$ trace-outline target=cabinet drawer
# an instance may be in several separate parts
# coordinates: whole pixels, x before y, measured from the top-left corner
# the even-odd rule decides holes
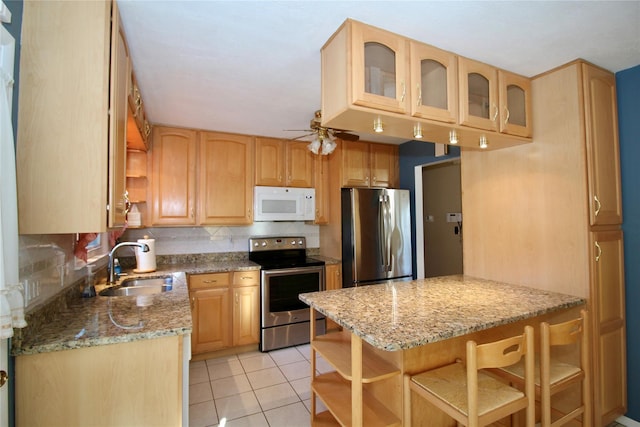
[[[260,270],[252,270],[250,271],[237,271],[233,272],[233,286],[255,286],[259,284],[259,278]]]
[[[189,290],[197,289],[217,287],[224,287],[229,286],[230,282],[229,277],[230,273],[224,272],[225,273],[220,273],[198,274],[189,276]]]

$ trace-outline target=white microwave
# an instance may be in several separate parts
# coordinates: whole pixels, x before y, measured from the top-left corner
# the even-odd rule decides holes
[[[315,189],[311,188],[300,188],[257,186],[254,189],[254,221],[309,221],[315,219]]]

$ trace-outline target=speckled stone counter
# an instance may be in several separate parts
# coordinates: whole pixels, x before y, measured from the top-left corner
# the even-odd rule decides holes
[[[447,276],[435,278],[401,282],[390,282],[383,284],[336,290],[301,294],[300,299],[349,331],[375,347],[389,351],[403,350],[534,317],[547,313],[584,304],[584,299],[573,296],[464,276]]]
[[[152,277],[172,275],[173,279],[172,291],[151,295],[152,304],[140,307],[136,304],[137,298],[132,296],[114,297],[97,296],[92,298],[67,297],[65,303],[58,305],[54,312],[48,311],[43,319],[31,322],[34,330],[25,332],[20,339],[13,340],[12,354],[16,356],[150,339],[173,335],[191,334],[192,323],[187,284],[187,275],[219,272],[253,270],[259,269],[258,265],[247,260],[228,260],[213,262],[209,261],[174,264],[158,265],[158,270],[152,273],[138,274],[128,271],[118,281],[134,277]],[[97,285],[95,290],[100,291],[105,285]]]

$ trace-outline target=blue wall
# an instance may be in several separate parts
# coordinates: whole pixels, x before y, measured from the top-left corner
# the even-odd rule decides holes
[[[626,416],[640,422],[640,366],[636,362],[640,360],[640,311],[635,310],[635,304],[640,301],[640,264],[637,257],[640,252],[640,192],[637,187],[640,180],[640,103],[640,65],[618,72],[616,76],[619,123],[623,214],[623,222],[625,261],[626,312],[627,320],[627,346],[628,412]]]
[[[416,227],[415,192],[415,174],[414,170],[416,166],[460,157],[460,147],[450,147],[450,153],[445,156],[435,157],[435,144],[421,141],[410,141],[399,145],[399,170],[400,174],[399,178],[400,188],[409,189],[411,202],[412,258],[413,276],[415,279],[417,270],[416,257]]]

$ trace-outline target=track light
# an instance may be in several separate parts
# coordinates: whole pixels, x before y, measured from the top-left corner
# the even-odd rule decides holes
[[[449,143],[453,145],[458,144],[458,136],[456,130],[451,130],[449,133]]]
[[[373,128],[376,133],[382,133],[384,130],[382,121],[380,117],[377,117],[374,121],[374,123]]]
[[[423,138],[421,124],[419,123],[418,122],[415,126],[414,124],[413,133],[414,138],[419,139]]]
[[[485,149],[488,147],[488,143],[487,139],[485,135],[482,135],[479,140],[479,145],[481,149]]]

